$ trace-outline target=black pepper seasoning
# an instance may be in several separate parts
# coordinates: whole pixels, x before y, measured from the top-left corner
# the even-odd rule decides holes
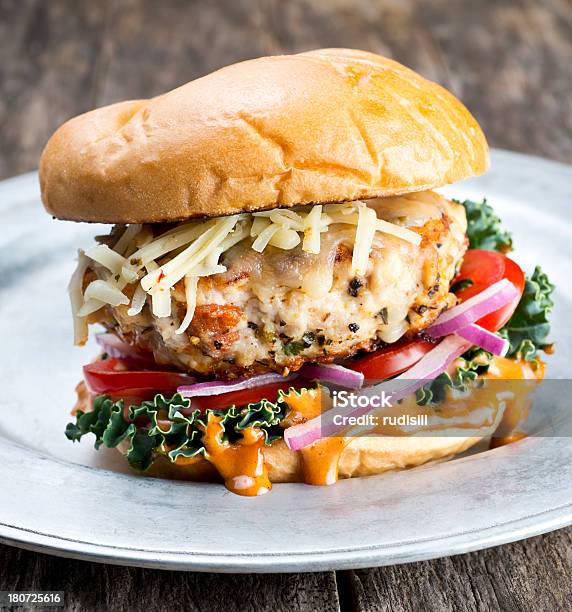
[[[363,285],[363,281],[356,277],[355,277],[349,282],[348,289],[348,294],[353,297],[357,297],[359,292],[359,291]]]

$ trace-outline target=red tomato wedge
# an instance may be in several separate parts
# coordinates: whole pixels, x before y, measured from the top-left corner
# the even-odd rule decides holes
[[[114,396],[123,395],[119,392],[130,390],[145,390],[154,389],[156,393],[162,392],[167,393],[174,393],[179,386],[194,383],[194,378],[185,374],[171,371],[149,370],[128,370],[124,362],[118,359],[111,358],[86,365],[83,369],[85,381],[91,392]]]
[[[470,280],[473,284],[454,292],[461,302],[479,293],[494,283],[506,278],[518,289],[519,293],[512,301],[496,311],[475,322],[489,331],[497,331],[507,323],[517,306],[523,294],[525,283],[525,276],[523,270],[512,260],[499,252],[474,249],[466,252],[460,272],[452,283]]]
[[[370,381],[386,379],[406,371],[416,363],[428,352],[435,347],[435,344],[419,338],[411,340],[401,340],[384,348],[344,364],[351,369],[363,373],[366,380]]]

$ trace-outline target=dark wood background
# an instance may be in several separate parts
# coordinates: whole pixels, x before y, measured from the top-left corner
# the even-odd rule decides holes
[[[331,46],[358,47],[391,56],[450,88],[475,113],[492,145],[572,162],[572,0],[0,0],[0,179],[35,168],[43,145],[56,127],[71,116],[114,101],[154,95],[229,63],[256,56]],[[519,543],[453,558],[378,569],[310,574],[222,576],[133,569],[66,560],[0,546],[0,589],[66,590],[69,610],[98,610],[283,610],[572,610],[572,529],[567,529]]]

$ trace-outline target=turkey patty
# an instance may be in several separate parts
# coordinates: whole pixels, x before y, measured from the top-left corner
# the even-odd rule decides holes
[[[160,318],[152,315],[149,299],[139,315],[127,315],[128,306],[107,306],[91,316],[133,346],[153,352],[157,362],[204,375],[231,378],[269,371],[287,373],[298,369],[306,362],[329,362],[355,354],[359,350],[371,350],[405,336],[412,336],[429,325],[445,309],[457,302],[448,289],[467,247],[465,211],[462,205],[452,202],[433,192],[420,193],[366,201],[380,218],[416,231],[423,237],[419,247],[391,235],[376,233],[365,274],[359,276],[352,272],[352,252],[356,228],[345,225],[332,225],[321,237],[321,252],[315,255],[303,251],[300,246],[287,251],[269,245],[262,254],[251,249],[252,239],[246,238],[224,253],[221,262],[228,271],[200,279],[197,288],[197,304],[191,324],[183,334],[174,334],[186,313],[184,284],[181,280],[172,291],[173,304],[171,316]],[[86,276],[97,275],[96,269],[90,269]],[[128,286],[124,292],[130,296],[134,288]]]

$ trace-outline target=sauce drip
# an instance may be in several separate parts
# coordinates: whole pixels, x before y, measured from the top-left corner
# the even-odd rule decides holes
[[[206,459],[212,463],[223,479],[227,489],[234,493],[245,496],[255,496],[264,494],[271,490],[271,486],[262,451],[265,442],[264,433],[255,427],[248,427],[241,431],[243,438],[232,444],[223,440],[224,429],[221,423],[221,418],[210,413],[204,433],[203,440],[206,451]]]
[[[300,392],[292,391],[284,395],[284,401],[288,404],[289,410],[281,424],[284,429],[294,425],[307,421],[321,414],[321,408],[322,396],[321,387],[314,389],[304,389]]]
[[[507,400],[504,415],[490,443],[490,448],[496,448],[522,440],[527,434],[517,429],[522,422],[528,417],[531,406],[529,395],[537,384],[544,378],[546,364],[537,358],[535,367],[531,362],[496,357],[485,377],[491,380],[505,380],[507,386],[514,394],[512,399]]]
[[[338,481],[338,467],[340,456],[350,440],[343,437],[330,437],[318,440],[308,447],[301,450],[303,469],[304,483],[314,485],[331,485]],[[315,389],[306,389],[299,393],[291,392],[284,398],[290,409],[281,425],[285,428],[311,419],[321,414],[322,408],[322,386]]]
[[[331,485],[338,481],[338,468],[340,456],[347,445],[352,440],[341,437],[328,437],[315,442],[310,446],[301,450],[303,461],[304,483],[314,485]]]

